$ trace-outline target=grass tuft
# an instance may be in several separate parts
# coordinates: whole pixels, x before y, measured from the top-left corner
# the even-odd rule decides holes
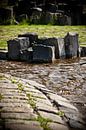
[[[44,130],[51,130],[48,125],[49,122],[52,122],[52,120],[48,119],[45,118],[40,115],[39,115],[37,119],[37,120],[40,124],[43,129]]]

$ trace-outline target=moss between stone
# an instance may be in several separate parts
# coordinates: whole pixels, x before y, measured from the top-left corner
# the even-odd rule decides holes
[[[0,75],[0,80],[3,80],[5,78],[4,75]]]
[[[19,83],[17,84],[18,88],[21,92],[24,91],[24,88],[22,83]]]
[[[51,130],[48,125],[49,122],[51,122],[53,121],[47,118],[45,118],[40,115],[39,115],[37,119],[37,120],[40,124],[43,129],[44,130]]]
[[[11,82],[15,84],[17,84],[18,90],[20,90],[20,91],[25,93],[28,99],[27,100],[29,104],[30,104],[33,109],[34,110],[38,109],[36,107],[36,101],[35,103],[36,99],[37,98],[41,98],[39,99],[43,98],[38,96],[37,97],[33,97],[35,96],[30,93],[26,93],[26,90],[25,92],[24,87],[25,87],[27,86],[23,86],[23,84],[18,81],[18,83],[15,79],[11,79]],[[51,130],[48,125],[49,122],[51,122],[53,121],[47,118],[42,117],[37,111],[37,113],[38,117],[33,119],[33,121],[38,121],[43,129],[44,130]],[[25,120],[26,120],[26,119],[25,118]],[[30,119],[29,118],[29,120],[30,120]]]
[[[36,102],[35,104],[36,99],[34,98],[33,97],[30,93],[26,94],[27,98],[28,96],[28,102],[32,107],[35,111],[36,108]]]
[[[0,101],[4,98],[2,94],[0,92]]]
[[[62,111],[58,111],[57,114],[58,115],[61,117],[63,117],[65,113]]]
[[[18,82],[14,79],[11,79],[11,83],[16,84]]]

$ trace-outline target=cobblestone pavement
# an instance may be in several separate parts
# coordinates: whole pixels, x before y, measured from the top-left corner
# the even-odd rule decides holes
[[[83,119],[83,117],[81,113],[79,113],[78,109],[74,106],[66,99],[58,95],[54,92],[48,89],[44,85],[40,84],[35,81],[23,79],[21,78],[17,78],[10,75],[4,74],[0,74],[0,130],[44,130],[85,130],[85,125],[86,125]]]

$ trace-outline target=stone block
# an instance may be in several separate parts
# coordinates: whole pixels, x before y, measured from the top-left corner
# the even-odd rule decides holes
[[[21,61],[32,62],[33,58],[33,50],[31,48],[31,51],[29,47],[29,50],[22,50],[20,53],[20,59]]]
[[[58,42],[59,54],[59,58],[63,58],[62,59],[66,57],[65,49],[64,40],[63,38],[58,38]]]
[[[81,57],[85,57],[86,55],[86,47],[81,47]]]
[[[59,106],[63,106],[67,108],[75,110],[77,113],[78,109],[76,107],[71,104],[70,103],[68,100],[62,97],[55,94],[49,93],[48,92],[48,97],[54,102],[56,106],[61,107]]]
[[[19,60],[20,58],[20,52],[23,50],[27,50],[30,45],[29,38],[27,38],[21,37],[23,38],[18,38],[11,40],[8,41],[8,59],[15,60]]]
[[[64,39],[65,43],[66,59],[67,58],[77,57],[79,52],[79,48],[78,39],[78,34],[76,33],[69,33],[71,32],[67,33],[67,34]]]
[[[7,58],[8,52],[4,50],[0,50],[0,60],[7,60]]]
[[[51,62],[55,60],[55,50],[54,46],[50,47],[52,46],[40,45],[34,45],[33,48],[33,62]]]
[[[58,42],[58,38],[53,38],[55,37],[51,38],[43,38],[39,39],[37,43],[40,44],[42,44],[48,46],[54,46],[55,48],[55,58],[58,59],[59,57],[59,53]]]
[[[69,122],[70,127],[74,129],[75,128],[76,129],[85,130],[86,129],[85,125],[82,124],[82,123],[75,120],[70,119]]]
[[[64,125],[57,123],[48,123],[48,127],[52,130],[69,130],[69,128],[65,125]]]
[[[65,123],[59,115],[47,112],[42,111],[38,111],[39,114],[44,118],[51,120],[52,122],[56,122],[61,124],[65,124]]]
[[[37,41],[38,39],[38,35],[35,33],[27,33],[23,34],[19,34],[18,37],[28,37],[30,42],[30,46],[32,46],[31,42],[32,43],[33,43]]]
[[[23,120],[22,123],[17,121],[16,119],[15,122],[9,121],[11,122],[5,122],[5,125],[6,129],[13,130],[43,130],[43,128],[41,127],[39,122],[35,121],[27,121]]]
[[[50,24],[55,25],[57,21],[57,13],[47,12],[45,13],[44,11],[42,14],[42,21],[40,21],[44,24]]]
[[[32,14],[30,18],[30,22],[33,24],[40,24],[41,22],[41,18],[43,11],[42,13],[42,8],[37,7],[33,7],[35,8],[32,8]]]
[[[30,112],[29,113],[25,112],[27,113],[24,112],[24,113],[19,112],[21,113],[17,113],[11,112],[13,113],[8,112],[4,113],[3,111],[1,114],[1,117],[5,119],[6,118],[7,118],[11,119],[9,118],[14,119],[22,119],[20,120],[24,119],[28,120],[36,118],[36,115]]]

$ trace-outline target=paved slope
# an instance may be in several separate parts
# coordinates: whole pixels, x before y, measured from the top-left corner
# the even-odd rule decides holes
[[[30,130],[80,130],[78,129],[84,130],[85,128],[85,123],[82,116],[79,112],[77,108],[72,105],[69,101],[64,98],[60,96],[59,96],[46,88],[47,87],[34,81],[18,78],[10,76],[11,75],[0,74],[0,130],[25,130],[23,129]]]

